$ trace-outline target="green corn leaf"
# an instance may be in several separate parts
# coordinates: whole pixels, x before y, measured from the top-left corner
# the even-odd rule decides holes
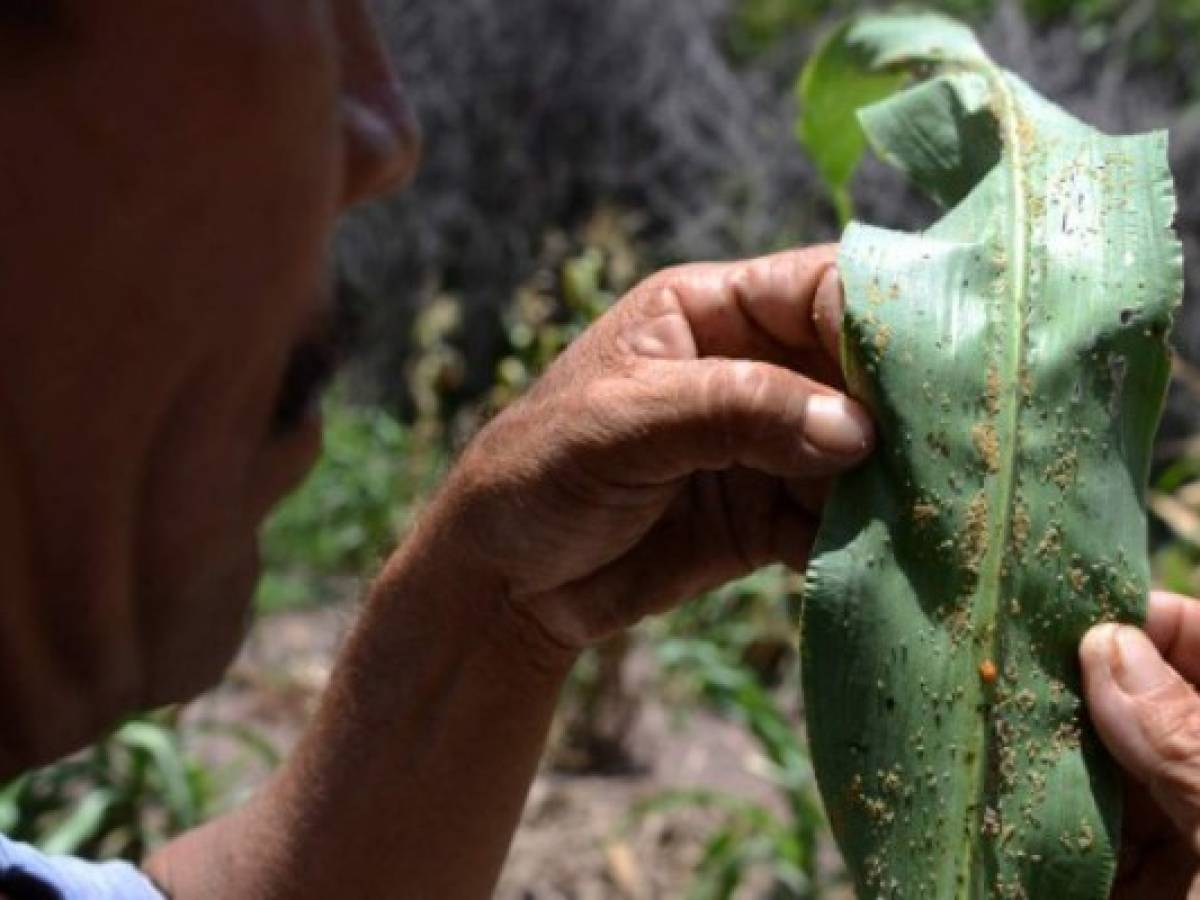
[[[906,73],[872,69],[870,59],[861,52],[861,45],[845,40],[851,24],[847,23],[829,36],[803,72],[796,87],[796,94],[802,111],[796,127],[797,136],[806,147],[819,173],[829,188],[843,225],[850,219],[852,207],[849,191],[849,183],[866,149],[866,139],[854,115],[857,109],[894,92],[907,78]]]
[[[1076,655],[1079,638],[1097,620],[1141,621],[1149,578],[1144,498],[1151,448],[1169,375],[1166,336],[1182,290],[1182,249],[1171,229],[1174,201],[1163,134],[1112,138],[1076,121],[989,60],[964,27],[936,15],[864,17],[841,30],[829,51],[862,61],[861,78],[905,72],[913,85],[860,111],[859,120],[873,147],[950,210],[926,232],[912,236],[853,223],[844,235],[839,264],[846,291],[842,360],[853,391],[872,407],[879,427],[879,452],[835,487],[809,570],[803,616],[803,678],[814,765],[830,820],[861,898],[1107,898],[1119,843],[1121,777],[1085,721]]]
[[[146,761],[151,762],[160,780],[163,802],[174,826],[180,828],[194,827],[199,821],[196,800],[188,774],[188,766],[175,734],[167,728],[151,722],[137,720],[128,722],[117,731],[115,737],[118,742],[136,753],[144,754]]]
[[[96,788],[85,795],[67,818],[46,835],[38,844],[45,853],[53,855],[71,854],[79,852],[84,845],[100,836],[104,831],[105,819],[120,799],[114,791],[108,788]]]
[[[28,776],[22,776],[5,785],[0,791],[0,834],[10,834],[15,831],[21,820],[22,805],[21,800],[29,782]]]

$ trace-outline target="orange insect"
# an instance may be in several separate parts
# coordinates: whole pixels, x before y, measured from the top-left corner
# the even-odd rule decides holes
[[[989,659],[984,659],[979,666],[979,674],[981,679],[986,683],[990,684],[996,681],[998,673],[995,663]]]

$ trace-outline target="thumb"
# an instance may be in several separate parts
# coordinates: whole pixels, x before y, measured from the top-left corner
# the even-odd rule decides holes
[[[1187,839],[1194,850],[1200,852],[1200,695],[1165,661],[1149,638],[1137,628],[1107,624],[1094,627],[1084,638],[1080,650],[1085,694],[1092,718],[1101,739],[1129,774],[1147,787],[1155,801]]]

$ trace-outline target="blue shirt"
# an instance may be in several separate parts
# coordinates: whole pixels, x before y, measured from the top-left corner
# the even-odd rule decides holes
[[[125,862],[92,863],[73,857],[47,855],[29,845],[12,841],[0,834],[0,894],[14,900],[165,900],[164,895],[157,890],[146,876],[133,866]]]

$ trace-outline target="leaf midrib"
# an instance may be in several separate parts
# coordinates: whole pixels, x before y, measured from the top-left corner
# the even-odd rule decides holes
[[[1029,283],[1028,260],[1030,247],[1028,171],[1020,134],[1020,120],[1016,97],[1004,73],[997,67],[980,62],[967,66],[986,78],[999,106],[996,116],[1003,131],[1003,144],[1009,167],[1009,210],[1006,249],[1010,254],[1005,267],[1009,282],[1008,298],[1012,307],[1005,362],[1007,369],[1001,371],[1002,407],[992,419],[1003,419],[1004,428],[1000,428],[1000,462],[989,494],[998,497],[995,526],[988,529],[989,545],[981,566],[973,625],[991,625],[986,657],[1002,668],[999,656],[1000,629],[995,627],[999,612],[1003,562],[1014,511],[1020,412],[1020,374],[1025,354],[1025,325]],[[977,684],[981,699],[974,766],[968,786],[976,802],[969,834],[969,850],[960,857],[963,861],[962,878],[956,880],[955,900],[972,900],[974,870],[979,860],[979,838],[986,809],[986,775],[989,762],[988,729],[990,710],[982,685]]]

